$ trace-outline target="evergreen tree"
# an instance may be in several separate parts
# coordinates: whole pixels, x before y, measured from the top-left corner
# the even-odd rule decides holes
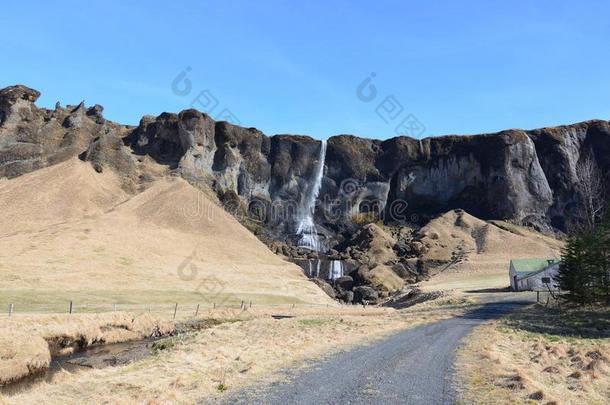
[[[560,265],[559,272],[556,278],[560,288],[564,293],[562,297],[571,302],[582,304],[586,303],[586,290],[584,286],[585,278],[584,265],[585,261],[584,256],[584,239],[582,235],[572,236],[568,241],[562,252],[562,261]]]
[[[606,215],[604,221],[593,229],[571,237],[568,241],[562,253],[562,259],[556,280],[563,293],[562,298],[581,305],[595,303],[602,303],[610,306],[610,215]]]

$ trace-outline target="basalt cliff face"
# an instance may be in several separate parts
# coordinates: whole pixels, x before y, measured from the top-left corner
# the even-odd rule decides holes
[[[570,125],[526,131],[510,130],[485,135],[432,137],[420,140],[407,137],[397,137],[382,141],[341,134],[328,139],[319,197],[313,215],[326,250],[344,251],[352,238],[371,218],[389,223],[425,223],[432,218],[453,209],[462,209],[483,220],[499,219],[547,230],[563,230],[578,204],[576,167],[587,155],[592,157],[607,181],[610,168],[610,122],[598,120]],[[51,110],[37,107],[35,102],[41,93],[23,86],[13,86],[0,90],[0,177],[13,177],[78,156],[91,163],[97,171],[113,170],[120,174],[126,191],[135,192],[146,187],[147,180],[163,172],[143,163],[148,158],[168,173],[181,176],[193,184],[212,188],[225,206],[264,239],[295,245],[298,212],[303,211],[319,166],[321,143],[311,137],[291,135],[268,136],[254,128],[244,128],[225,122],[215,122],[206,114],[193,110],[144,117],[136,128],[104,120],[101,106],[86,107],[83,103]],[[274,249],[286,254],[286,247]]]
[[[434,137],[419,140],[401,136],[383,141],[341,135],[329,138],[320,198],[316,211],[316,220],[331,237],[339,222],[348,222],[362,213],[379,213],[388,219],[405,220],[437,214],[459,207],[482,219],[509,219],[520,223],[561,228],[575,201],[577,179],[575,167],[585,154],[592,154],[603,174],[610,170],[610,125],[608,121],[589,121],[578,124],[526,131],[509,130],[487,135]],[[185,110],[178,114],[164,113],[157,117],[145,116],[137,127],[124,126],[104,119],[99,105],[87,108],[82,104],[52,110],[37,108],[34,103],[41,93],[23,86],[14,86],[0,90],[0,176],[11,178],[79,155],[101,170],[105,167],[121,172],[129,188],[135,186],[146,173],[136,173],[137,155],[146,155],[176,171],[190,181],[207,183],[222,197],[250,210],[255,220],[262,220],[270,230],[288,237],[293,229],[291,210],[299,209],[315,175],[321,142],[306,136],[283,135],[267,136],[254,128],[243,128],[224,122],[215,122],[207,115],[195,110]]]

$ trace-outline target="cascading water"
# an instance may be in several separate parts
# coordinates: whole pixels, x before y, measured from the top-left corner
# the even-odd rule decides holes
[[[344,261],[338,260],[330,260],[329,266],[330,268],[329,275],[329,279],[334,281],[335,280],[343,276],[344,271],[343,262]]]
[[[319,195],[323,176],[326,151],[326,141],[322,141],[319,154],[318,165],[314,182],[309,192],[303,208],[299,214],[297,232],[299,238],[297,246],[309,249],[313,251],[319,252],[321,248],[320,242],[314,219],[316,201]]]
[[[323,179],[326,150],[327,145],[326,141],[322,141],[319,154],[315,177],[313,184],[309,187],[307,196],[297,218],[298,225],[296,233],[298,236],[297,246],[308,249],[315,252],[321,252],[325,250],[320,240],[314,219],[316,200],[318,199]],[[325,268],[322,275],[329,280],[335,280],[343,276],[344,272],[344,263],[340,260],[329,260],[325,262]],[[321,274],[322,258],[312,259],[307,261],[307,270],[309,277],[314,277],[319,278]]]
[[[317,279],[320,275],[321,260],[320,259],[316,259],[314,260],[309,260],[307,261],[308,265],[308,276],[311,278],[316,277]]]

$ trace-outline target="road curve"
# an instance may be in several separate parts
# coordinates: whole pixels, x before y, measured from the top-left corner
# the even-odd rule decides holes
[[[312,368],[286,371],[289,380],[255,389],[244,390],[228,396],[220,403],[231,404],[411,404],[453,404],[456,397],[454,386],[453,364],[456,350],[462,339],[476,326],[487,320],[497,318],[508,312],[531,302],[523,299],[488,303],[461,316],[406,330],[369,345],[332,356],[328,359],[314,363]]]

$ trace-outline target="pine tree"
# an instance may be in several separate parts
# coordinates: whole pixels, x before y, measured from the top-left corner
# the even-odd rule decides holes
[[[563,293],[562,298],[581,305],[595,303],[602,303],[610,306],[610,215],[607,215],[603,222],[594,229],[571,237],[568,241],[562,253],[562,259],[556,280]]]

